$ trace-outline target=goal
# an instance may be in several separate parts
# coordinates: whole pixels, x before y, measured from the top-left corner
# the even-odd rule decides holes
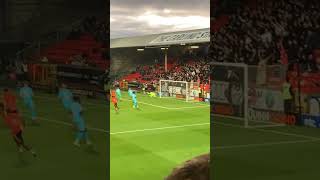
[[[199,87],[199,83],[195,82],[178,81],[168,80],[160,80],[159,83],[159,94],[160,98],[174,98],[183,100],[188,101],[193,101],[197,98],[199,98],[200,91]]]
[[[245,64],[233,63],[212,63],[211,86],[211,97],[212,115],[215,117],[223,117],[218,119],[233,119],[240,120],[245,127],[263,127],[282,126],[289,123],[288,118],[283,109],[283,103],[281,90],[284,79],[285,70],[281,65],[273,66],[262,65],[258,66],[249,66]]]

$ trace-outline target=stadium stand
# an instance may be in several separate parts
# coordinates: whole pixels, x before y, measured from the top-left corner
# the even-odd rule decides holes
[[[209,74],[210,68],[209,64],[205,61],[200,59],[198,60],[193,60],[189,59],[191,60],[180,62],[180,63],[173,61],[170,62],[172,63],[168,63],[168,72],[165,72],[164,67],[164,66],[160,64],[156,64],[151,66],[140,66],[137,68],[137,72],[142,75],[140,76],[142,80],[147,80],[149,79],[154,80],[165,79],[179,81],[186,81],[188,82],[193,81],[195,82],[199,80],[200,82],[204,83],[208,83],[209,79]]]
[[[50,63],[65,64],[69,64],[91,66],[98,67],[102,69],[107,69],[109,66],[109,61],[107,61],[107,55],[108,45],[106,44],[107,36],[107,31],[106,24],[98,21],[95,17],[86,17],[81,25],[83,27],[78,27],[72,30],[67,37],[67,39],[50,46],[41,52],[41,56],[39,59],[43,59],[41,57],[46,57]]]
[[[177,81],[198,82],[207,89],[209,89],[210,63],[207,60],[199,58],[197,59],[189,59],[181,60],[183,59],[177,60],[172,58],[168,60],[168,70],[169,71],[165,72],[165,68],[163,63],[158,63],[150,64],[151,61],[148,61],[148,64],[142,64],[136,67],[136,70],[128,74],[124,74],[119,80],[124,80],[128,82],[135,81],[141,83],[149,84],[158,83],[160,79],[163,79]]]
[[[230,17],[228,23],[220,24],[217,31],[212,34],[213,41],[211,54],[214,61],[241,62],[249,64],[257,65],[261,59],[267,59],[269,64],[275,64],[285,62],[286,58],[290,61],[299,61],[306,62],[310,61],[312,51],[318,46],[313,37],[319,37],[316,32],[320,28],[319,20],[320,16],[318,12],[319,4],[317,1],[300,1],[296,0],[286,1],[282,0],[278,1],[272,1],[252,0],[249,7],[247,4],[240,5],[233,13],[227,15]]]
[[[288,70],[287,75],[293,88],[300,89],[302,93],[312,93],[319,92],[320,90],[316,82],[319,76],[320,58],[319,54],[320,44],[320,15],[318,12],[320,5],[318,1],[294,0],[287,1],[283,0],[276,1],[249,0],[237,6],[230,11],[225,11],[220,10],[217,16],[212,18],[211,26],[212,34],[211,38],[212,42],[210,50],[210,56],[213,62],[221,62],[244,63],[250,65],[258,66],[264,62],[268,65],[281,65],[288,66]]]
[[[109,58],[108,30],[107,25],[103,16],[88,16],[84,18],[80,18],[74,23],[72,23],[70,27],[54,30],[51,32],[57,32],[55,38],[51,39],[51,35],[44,41],[36,41],[26,46],[21,50],[9,57],[1,56],[0,61],[2,66],[0,75],[1,79],[11,79],[13,83],[23,80],[28,80],[32,81],[33,86],[37,88],[48,89],[53,89],[60,81],[67,82],[71,86],[83,90],[90,90],[97,89],[97,93],[101,91],[101,85],[102,81],[108,82],[106,76],[109,72],[108,68],[110,63]],[[85,86],[88,88],[81,88],[79,82],[84,83],[85,79],[75,81],[67,79],[60,74],[65,71],[82,74],[86,72],[90,74],[90,77],[98,79],[99,86]]]
[[[210,89],[209,80],[210,82],[210,65],[208,57],[207,59],[208,53],[210,36],[210,28],[206,29],[201,29],[178,32],[174,32],[133,37],[111,39],[111,55],[112,59],[111,72],[114,72],[116,81],[134,82],[140,84],[156,86],[160,80],[182,81],[189,82],[194,82],[200,84],[201,89]],[[191,38],[198,36],[201,34],[202,39],[198,38],[197,40]],[[143,51],[139,51],[139,47],[143,49]],[[163,48],[169,46],[169,48]]]

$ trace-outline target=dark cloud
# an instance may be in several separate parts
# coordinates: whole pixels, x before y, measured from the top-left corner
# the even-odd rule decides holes
[[[157,33],[193,29],[209,27],[210,13],[210,0],[111,0],[111,38]]]

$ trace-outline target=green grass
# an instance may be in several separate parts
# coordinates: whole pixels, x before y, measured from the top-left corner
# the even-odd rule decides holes
[[[213,117],[213,141],[214,145],[213,154],[213,172],[212,179],[218,180],[223,179],[252,180],[283,180],[319,179],[319,168],[320,156],[318,156],[320,149],[320,133],[318,129],[294,126],[286,127],[277,127],[258,129],[245,129],[241,121],[223,118]]]
[[[19,100],[19,106],[28,124],[24,133],[25,141],[33,146],[38,153],[39,157],[35,159],[28,153],[19,154],[9,132],[0,118],[0,159],[1,179],[19,180],[24,179],[43,180],[72,179],[85,180],[89,179],[102,180],[107,178],[109,147],[111,162],[111,180],[137,180],[144,179],[161,180],[170,173],[173,168],[184,161],[209,151],[210,132],[209,127],[209,108],[201,103],[187,103],[179,100],[151,98],[138,94],[138,100],[140,104],[140,110],[133,109],[130,100],[119,101],[120,113],[116,114],[111,105],[111,126],[110,147],[108,143],[108,137],[106,131],[108,123],[107,106],[103,100],[97,100],[82,98],[85,111],[85,118],[90,129],[89,135],[94,144],[93,149],[84,145],[79,149],[73,146],[74,132],[70,126],[71,118],[64,110],[57,98],[53,95],[36,92],[35,100],[41,124],[37,126],[30,125],[30,118],[23,104]],[[320,151],[320,133],[318,129],[293,126],[289,127],[280,127],[252,129],[243,128],[243,123],[236,120],[214,117],[212,126],[214,147],[213,152],[213,173],[211,179],[244,180],[284,180],[317,179],[320,159],[318,155]],[[124,99],[129,99],[125,94]]]
[[[26,152],[21,155],[17,152],[16,146],[12,139],[11,134],[3,124],[1,117],[0,120],[0,161],[1,159],[0,167],[1,171],[0,175],[0,179],[7,180],[19,180],[23,179],[42,180],[62,180],[69,179],[86,180],[90,179],[99,180],[105,180],[107,175],[108,165],[108,157],[109,148],[107,138],[107,133],[102,131],[107,129],[108,120],[107,116],[107,108],[109,108],[103,100],[97,100],[82,98],[83,107],[85,108],[84,114],[88,127],[100,129],[94,130],[90,129],[88,133],[93,142],[93,147],[82,145],[79,149],[73,145],[74,137],[74,130],[69,125],[71,122],[71,115],[65,112],[62,105],[54,95],[47,94],[36,92],[35,102],[39,116],[40,126],[34,126],[30,125],[30,121],[29,114],[20,100],[19,107],[22,112],[27,124],[24,134],[25,142],[33,146],[38,154],[38,158],[33,158],[30,154]]]
[[[171,172],[173,168],[185,161],[201,154],[208,153],[210,149],[209,106],[202,103],[188,103],[180,100],[170,99],[151,98],[141,94],[137,94],[140,110],[133,109],[129,97],[125,94],[123,102],[119,102],[120,111],[118,115],[115,112],[113,106],[110,106],[111,128],[111,137],[110,141],[111,145],[110,151],[111,155],[111,180],[162,180]]]

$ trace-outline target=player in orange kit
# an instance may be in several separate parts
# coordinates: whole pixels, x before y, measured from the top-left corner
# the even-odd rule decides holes
[[[24,141],[22,133],[23,133],[23,126],[22,124],[19,116],[18,113],[6,112],[6,114],[5,116],[4,110],[4,106],[1,102],[0,107],[0,114],[4,119],[5,122],[10,129],[14,140],[17,145],[19,149],[19,152],[29,151],[35,157],[36,157],[36,153],[32,150],[32,148],[25,144]]]
[[[116,94],[116,93],[113,89],[111,92],[111,100],[115,108],[116,113],[118,113],[119,109],[118,104],[118,100]]]
[[[4,107],[6,111],[17,111],[16,100],[16,96],[10,91],[8,90],[10,89],[5,88],[3,94],[3,99]]]
[[[0,116],[3,117],[5,124],[10,128],[12,136],[18,147],[20,152],[28,151],[31,152],[34,157],[36,156],[36,153],[33,151],[31,147],[27,146],[24,142],[22,134],[23,130],[23,125],[17,109],[16,102],[16,98],[14,94],[7,89],[4,89],[4,98],[3,102],[5,103],[0,103]]]

